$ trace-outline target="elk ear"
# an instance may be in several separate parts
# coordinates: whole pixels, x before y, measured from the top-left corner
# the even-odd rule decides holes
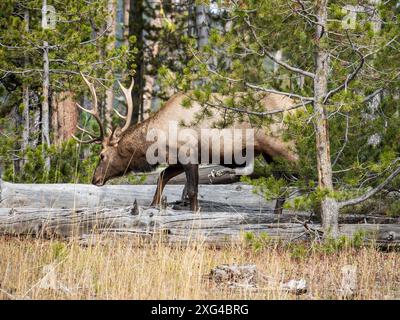
[[[122,134],[122,132],[121,128],[117,127],[115,127],[112,131],[112,132],[109,139],[109,145],[113,146],[117,146]]]

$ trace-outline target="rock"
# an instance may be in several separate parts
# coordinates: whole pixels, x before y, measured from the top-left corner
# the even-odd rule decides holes
[[[302,279],[298,280],[293,280],[293,279],[285,283],[281,284],[280,288],[283,290],[287,291],[294,294],[299,295],[303,294],[307,292],[307,285],[306,280]]]
[[[357,267],[352,265],[345,265],[342,269],[342,276],[341,285],[338,291],[339,291],[339,295],[344,299],[353,299],[357,292]]]
[[[221,265],[213,268],[207,278],[211,279],[218,284],[223,284],[227,285],[231,287],[252,288],[257,288],[257,270],[255,265]]]

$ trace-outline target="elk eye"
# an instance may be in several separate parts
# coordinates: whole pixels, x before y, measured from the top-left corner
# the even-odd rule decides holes
[[[105,158],[104,154],[101,154],[100,156],[101,160],[104,160],[104,156]]]

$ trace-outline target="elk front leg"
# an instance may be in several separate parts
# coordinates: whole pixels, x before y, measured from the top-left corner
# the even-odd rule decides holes
[[[187,182],[186,184],[187,188],[187,195],[189,199],[190,203],[190,207],[192,211],[197,212],[198,210],[198,192],[199,172],[199,168],[198,164],[189,164],[184,166],[183,165],[186,176]]]
[[[178,175],[184,171],[182,165],[178,164],[174,165],[170,165],[160,173],[157,183],[157,188],[151,204],[151,206],[155,206],[160,205],[162,193],[165,186],[168,182],[169,180]]]
[[[188,186],[187,187],[187,182],[186,182],[183,189],[181,197],[181,201],[183,201],[183,202],[188,199],[188,194],[187,190]]]

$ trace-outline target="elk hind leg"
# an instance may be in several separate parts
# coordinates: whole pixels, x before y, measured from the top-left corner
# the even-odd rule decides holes
[[[168,182],[169,180],[178,175],[184,171],[182,166],[179,164],[175,164],[177,165],[170,165],[160,173],[157,183],[157,188],[152,201],[151,206],[156,206],[160,205],[162,193],[165,186]]]
[[[198,164],[189,164],[184,166],[184,170],[186,175],[187,183],[186,181],[187,189],[187,195],[189,199],[190,203],[190,207],[193,212],[197,212],[198,210],[198,192],[199,172],[199,168]]]

